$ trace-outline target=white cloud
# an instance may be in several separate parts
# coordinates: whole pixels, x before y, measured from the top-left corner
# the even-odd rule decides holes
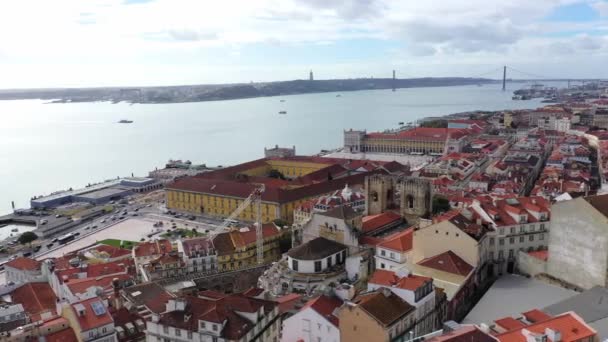
[[[467,0],[427,0],[423,1],[357,0],[332,1],[318,0],[180,0],[155,0],[126,5],[124,0],[65,0],[47,1],[22,0],[0,6],[0,68],[12,75],[14,70],[37,70],[11,78],[3,75],[0,88],[22,83],[27,86],[47,85],[79,82],[90,85],[101,83],[150,83],[209,82],[238,81],[237,77],[280,79],[281,75],[288,77],[298,68],[309,69],[309,64],[288,69],[285,65],[249,65],[244,47],[250,44],[261,44],[288,49],[296,45],[309,44],[311,49],[321,48],[343,40],[372,38],[396,42],[400,47],[381,60],[360,61],[357,65],[336,62],[326,68],[335,74],[327,77],[339,77],[344,70],[368,73],[385,68],[387,59],[393,59],[397,65],[404,60],[411,64],[443,67],[421,68],[417,76],[424,76],[423,72],[451,74],[477,70],[478,66],[499,65],[503,63],[527,63],[538,66],[548,59],[566,61],[575,57],[569,64],[574,69],[586,60],[606,55],[607,21],[563,24],[542,20],[558,6],[585,0],[513,0],[509,1]],[[232,66],[234,72],[230,73],[205,59],[213,53],[214,49],[224,49],[226,56],[240,63]],[[194,54],[201,57],[198,64],[174,67],[170,64],[182,64],[182,57]],[[590,5],[605,16],[608,11],[608,2],[589,0]],[[561,32],[570,30],[595,33],[561,37]],[[255,70],[260,70],[260,76],[254,77]],[[189,68],[198,70],[187,75]],[[210,72],[215,68],[223,73]],[[39,71],[47,67],[53,71]],[[321,56],[331,60],[333,56]],[[268,73],[266,67],[275,71]]]

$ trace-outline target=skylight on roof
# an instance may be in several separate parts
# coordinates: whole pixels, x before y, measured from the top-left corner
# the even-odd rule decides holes
[[[97,301],[91,303],[91,306],[95,314],[95,315],[100,316],[105,314],[106,313],[106,309],[104,305],[101,302]]]

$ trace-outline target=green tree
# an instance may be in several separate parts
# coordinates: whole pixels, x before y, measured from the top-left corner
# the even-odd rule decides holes
[[[433,198],[433,213],[435,214],[449,211],[451,208],[450,204],[448,199],[441,197],[437,196]]]
[[[19,236],[18,241],[20,244],[24,245],[30,243],[35,240],[39,238],[38,237],[35,233],[31,232],[25,232]]]

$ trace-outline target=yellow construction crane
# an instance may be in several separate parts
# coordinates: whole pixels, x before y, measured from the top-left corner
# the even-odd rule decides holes
[[[256,249],[257,263],[261,265],[264,261],[263,248],[263,232],[262,221],[261,204],[262,200],[261,197],[265,190],[265,185],[260,183],[252,192],[224,221],[215,231],[210,234],[210,240],[213,246],[213,240],[216,235],[226,230],[237,217],[252,204],[254,206],[255,214],[256,244]]]

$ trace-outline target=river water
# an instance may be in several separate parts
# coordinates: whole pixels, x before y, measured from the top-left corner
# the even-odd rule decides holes
[[[0,214],[10,211],[12,200],[19,207],[29,207],[29,199],[34,196],[119,176],[144,175],[156,167],[162,167],[168,159],[189,159],[196,163],[211,165],[226,165],[263,157],[263,147],[296,145],[298,154],[310,154],[342,146],[344,128],[379,130],[397,127],[398,122],[408,122],[425,117],[475,110],[494,110],[537,107],[541,105],[539,101],[511,101],[512,90],[520,88],[523,84],[514,84],[505,92],[500,91],[500,84],[493,85],[399,89],[395,92],[387,90],[360,91],[340,93],[325,93],[211,102],[168,104],[113,104],[106,102],[59,104],[50,104],[37,100],[0,101]],[[117,124],[120,119],[134,120],[133,124]],[[281,110],[287,111],[287,115],[278,115]]]

